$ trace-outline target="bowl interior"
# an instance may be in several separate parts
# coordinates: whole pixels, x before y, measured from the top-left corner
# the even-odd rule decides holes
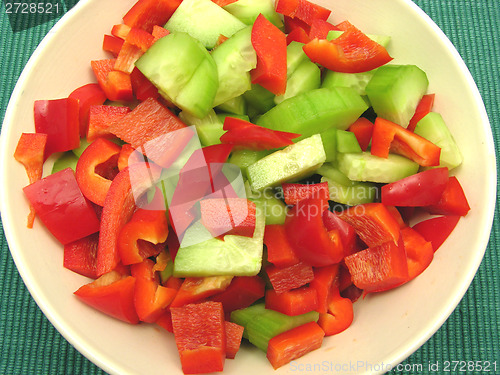
[[[381,373],[403,360],[427,340],[441,325],[457,305],[468,287],[480,263],[488,241],[495,203],[496,175],[494,147],[487,117],[480,96],[470,75],[459,55],[444,35],[416,5],[406,0],[319,0],[314,1],[333,10],[331,19],[335,23],[348,19],[366,33],[390,35],[392,39],[389,49],[395,63],[412,63],[426,71],[430,82],[429,93],[436,93],[435,111],[442,114],[464,155],[464,164],[455,171],[467,195],[471,209],[436,255],[432,264],[421,276],[402,287],[376,296],[369,296],[356,302],[354,323],[347,331],[326,339],[322,348],[280,369],[276,373],[286,373],[302,369],[316,372],[339,371],[343,373]],[[173,336],[152,325],[131,326],[107,317],[80,303],[71,293],[90,280],[62,268],[62,248],[37,220],[32,231],[25,226],[28,207],[22,189],[27,183],[26,171],[12,158],[20,133],[34,131],[32,109],[34,100],[63,98],[79,86],[94,80],[89,61],[107,57],[101,49],[102,38],[136,1],[89,0],[78,3],[49,34],[38,48],[26,67],[12,96],[3,125],[0,151],[2,187],[1,196],[2,219],[12,255],[27,286],[43,312],[67,340],[92,361],[109,373],[182,374]],[[262,352],[245,345],[235,360],[226,362],[225,373],[274,373]]]

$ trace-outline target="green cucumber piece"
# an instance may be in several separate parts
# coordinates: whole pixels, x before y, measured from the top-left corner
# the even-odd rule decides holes
[[[87,147],[90,145],[90,141],[89,143],[85,138],[81,138],[80,140],[80,144],[78,148],[71,150],[77,158],[79,158]]]
[[[242,171],[243,176],[248,179],[248,167],[264,157],[270,154],[271,152],[267,150],[263,150],[259,151],[243,149],[233,151],[228,161],[230,163],[237,165]]]
[[[248,115],[243,114],[225,113],[220,112],[222,113],[217,113],[217,116],[223,124],[226,118],[227,117],[231,117],[241,119],[250,122]]]
[[[210,0],[183,0],[167,22],[164,27],[172,33],[181,32],[185,32],[201,42],[206,48],[211,49],[215,46],[220,35],[230,37],[239,30],[247,26],[237,18]]]
[[[462,164],[463,160],[463,157],[460,150],[457,145],[454,138],[440,114],[435,112],[430,112],[419,121],[414,129],[414,133],[419,135],[425,138],[441,148],[440,159],[440,166],[445,166],[450,170]]]
[[[54,161],[54,163],[52,167],[51,174],[53,174],[69,167],[70,168],[74,171],[76,170],[76,165],[78,161],[79,157],[75,155],[72,151],[68,151],[63,153]]]
[[[163,283],[167,281],[173,274],[173,262],[169,254],[167,252],[168,256],[168,262],[164,270],[163,270],[159,272],[160,280],[160,281],[163,286]]]
[[[277,189],[265,190],[261,192],[256,192],[252,190],[250,186],[248,181],[246,181],[245,184],[246,193],[248,198],[256,203],[262,209],[266,219],[266,225],[280,224],[280,225],[284,224],[287,214],[288,206],[282,201],[284,200],[278,198]]]
[[[337,151],[337,128],[330,128],[320,133],[323,144],[326,157],[325,162],[331,162],[336,159]]]
[[[321,70],[316,64],[309,60],[305,60],[300,64],[287,80],[286,90],[284,94],[275,97],[274,101],[277,105],[284,100],[295,96],[303,92],[306,92],[320,87],[321,83]]]
[[[378,116],[400,125],[406,128],[415,112],[416,107],[427,90],[429,83],[425,72],[414,65],[385,65],[378,68],[366,87],[366,92],[369,100],[375,112]]]
[[[362,152],[360,153],[339,153],[337,156],[337,165],[340,171],[347,176],[350,180],[359,181],[365,181],[381,183],[391,183],[414,174],[418,172],[419,165],[407,158],[396,154],[389,154],[388,158],[383,158],[373,155],[369,152]]]
[[[228,112],[235,115],[239,115],[248,117],[246,115],[248,111],[248,107],[246,101],[242,94],[229,100],[215,107],[216,110],[224,112]]]
[[[260,115],[268,111],[275,106],[274,99],[275,95],[263,87],[257,84],[253,84],[251,89],[245,92],[243,95],[244,98],[248,104],[249,108],[249,116],[252,109],[254,112],[254,116]]]
[[[341,130],[337,130],[337,151],[341,153],[350,153],[363,152],[356,137],[355,134],[349,131]]]
[[[283,22],[279,14],[275,11],[274,0],[239,0],[223,7],[227,11],[239,19],[239,20],[248,25],[252,25],[260,13],[263,14],[270,22],[281,29],[285,28]]]
[[[275,152],[259,160],[248,167],[248,176],[251,187],[254,191],[260,191],[266,188],[278,185],[285,181],[295,181],[310,175],[325,162],[326,156],[320,135],[317,134],[302,140],[281,150]]]
[[[185,111],[181,111],[179,114],[179,118],[188,126],[194,125],[201,143],[204,146],[208,146],[217,144],[221,144],[220,137],[226,132],[223,129],[223,123],[215,112],[214,110],[210,110],[207,115],[201,119]]]
[[[386,35],[382,35],[366,34],[367,37],[386,48],[387,49],[390,43],[391,39],[391,37]],[[342,35],[344,31],[336,30],[330,30],[327,35],[327,39],[329,40],[333,40],[337,38],[341,35]]]
[[[265,312],[265,303],[257,303],[246,308],[232,311],[230,315],[230,321],[244,327],[243,337],[248,339],[248,333],[246,327],[251,320]]]
[[[251,89],[251,82],[250,71],[256,67],[257,61],[257,57],[251,41],[251,35],[252,27],[248,26],[237,32],[223,43],[213,50],[212,56],[217,66],[219,85],[214,101],[214,106],[222,104],[241,95],[245,92]]]
[[[301,134],[298,139],[303,139],[317,133],[321,133],[329,128],[334,127],[343,130],[347,129],[368,107],[360,95],[350,88],[340,87],[334,88],[320,88],[301,93],[293,97],[286,99],[259,117],[257,124],[271,129]]]
[[[326,70],[323,79],[321,87],[325,87],[329,88],[334,87],[349,87],[355,90],[358,94],[362,96],[366,96],[366,86],[375,73],[376,69],[367,72],[355,73],[351,73],[335,72],[330,70]]]
[[[310,61],[309,57],[305,53],[303,50],[304,43],[302,43],[295,41],[293,41],[288,44],[287,49],[287,79],[294,73],[298,66],[302,64],[305,61]]]

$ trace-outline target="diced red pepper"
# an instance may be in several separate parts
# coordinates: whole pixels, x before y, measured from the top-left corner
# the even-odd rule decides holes
[[[274,310],[290,316],[295,316],[316,310],[318,307],[318,296],[315,288],[304,286],[299,288],[279,293],[271,289],[266,292],[265,301],[266,308]]]
[[[257,18],[252,27],[252,33],[251,38],[252,44],[257,54],[257,67],[250,71],[252,83],[259,84],[276,95],[284,94],[286,89],[287,77],[287,72],[286,51],[287,47],[286,36],[282,31],[275,26],[261,14]]]
[[[310,322],[292,329],[284,332],[270,339],[267,351],[267,357],[275,370],[294,360],[312,351],[321,347],[325,333],[316,322]]]
[[[76,99],[78,100],[79,110],[79,125],[80,123],[79,131],[80,137],[83,138],[87,135],[88,124],[89,120],[89,110],[92,105],[100,105],[104,103],[106,99],[106,95],[98,83],[91,83],[82,86],[74,90],[69,96],[69,98]]]
[[[378,117],[375,121],[372,138],[371,154],[380,157],[387,158],[390,151],[400,154],[416,162],[422,166],[437,166],[440,162],[440,155],[441,149],[430,141],[406,129],[399,125],[387,120]]]
[[[418,122],[424,117],[432,110],[435,98],[435,94],[425,94],[422,98],[416,108],[415,113],[411,119],[408,125],[407,129],[413,132]]]
[[[215,237],[227,235],[238,235],[248,237],[252,237],[255,230],[256,216],[256,206],[254,202],[244,198],[209,198],[200,201],[201,217],[202,222],[205,228]]]
[[[450,176],[447,184],[438,202],[427,207],[424,208],[432,214],[451,215],[466,216],[470,209],[466,196],[460,183],[455,176]]]
[[[288,16],[284,16],[284,21],[285,33],[288,34],[292,33],[296,28],[300,28],[304,30],[307,36],[309,34],[311,26],[306,23],[303,21],[297,18],[293,18]]]
[[[168,35],[170,33],[169,30],[168,30],[163,27],[156,25],[153,26],[152,34],[153,36],[155,41],[156,41],[161,38]]]
[[[301,27],[295,27],[291,32],[287,34],[286,38],[287,44],[288,45],[293,41],[306,44],[307,43],[311,40],[307,32]]]
[[[159,93],[157,88],[145,77],[141,71],[136,68],[134,68],[130,76],[134,95],[139,101],[143,101],[151,97],[151,98],[155,99],[159,98]]]
[[[401,235],[406,253],[408,268],[408,281],[413,279],[423,272],[428,267],[432,261],[434,252],[433,250],[432,243],[427,241],[426,239],[415,230],[410,227],[401,228]]]
[[[278,0],[276,3],[276,11],[288,17],[297,18],[309,25],[313,25],[314,20],[320,19],[326,21],[329,17],[331,13],[330,10],[319,5],[306,0]]]
[[[278,267],[285,267],[297,264],[299,260],[294,251],[287,237],[285,227],[279,224],[273,224],[271,225],[266,225],[264,236],[264,243],[267,249],[267,260],[271,263]]]
[[[296,10],[298,6],[299,2],[299,0],[277,0],[276,3],[275,8],[276,12],[281,14],[285,16],[285,17],[289,17],[293,19],[295,16]]]
[[[183,0],[140,0],[124,15],[123,19],[124,23],[129,26],[143,29],[148,32],[152,31],[154,25],[164,25]]]
[[[102,45],[103,50],[109,52],[116,58],[118,55],[123,45],[124,41],[122,38],[117,37],[113,35],[109,35],[105,34],[103,40],[103,47]]]
[[[441,246],[455,228],[457,224],[460,219],[460,216],[448,215],[450,216],[445,216],[435,217],[428,219],[422,221],[414,225],[412,228],[423,236],[425,240],[431,242],[434,252]]]
[[[367,150],[370,144],[373,132],[373,128],[374,124],[364,117],[360,117],[347,129],[354,133],[359,144],[362,150],[365,151]]]
[[[113,25],[111,32],[112,35],[122,39],[125,40],[127,36],[131,29],[131,27],[125,24],[116,24],[118,25]]]
[[[328,200],[317,198],[310,198],[301,201],[290,209],[285,220],[285,226],[287,235],[292,246],[296,254],[300,260],[313,266],[324,266],[334,264],[340,262],[344,255],[344,250],[338,233],[334,236],[330,235],[324,226],[322,217],[323,213],[328,207]]]
[[[141,48],[125,40],[113,66],[113,70],[121,72],[129,75],[135,67],[135,63],[144,53]]]
[[[384,185],[381,189],[381,202],[387,206],[411,206],[416,207],[437,204],[448,184],[448,169],[444,167],[426,170],[407,177],[395,182]]]
[[[328,200],[329,196],[328,183],[323,181],[322,183],[310,184],[288,183],[283,183],[282,186],[284,197],[285,203],[288,205],[294,205],[305,199],[316,198],[314,199]]]
[[[265,270],[272,285],[274,290],[278,293],[281,293],[289,290],[298,288],[307,284],[313,280],[314,278],[313,268],[309,265],[308,265],[301,262],[288,267],[277,267],[273,265],[267,266]]]
[[[116,59],[104,59],[102,60],[97,60],[91,61],[91,66],[101,88],[104,92],[109,100],[114,101],[131,101],[133,98],[132,86],[129,74],[120,71],[114,70]]]
[[[80,146],[80,139],[79,106],[78,100],[71,98],[63,98],[65,99],[45,100],[36,100],[34,104],[34,117],[36,133],[42,133],[47,135],[44,158],[46,159],[53,153],[72,150]]]
[[[353,27],[354,25],[347,20],[345,20],[334,26],[338,27],[336,28],[343,31],[345,31]]]
[[[132,27],[125,40],[125,41],[134,45],[140,48],[142,52],[146,52],[151,46],[154,43],[155,39],[151,33],[144,30],[136,27]]]
[[[314,279],[310,283],[310,287],[316,290],[317,297],[318,303],[316,310],[320,313],[326,313],[328,310],[328,303],[330,299],[330,294],[338,273],[339,268],[338,264],[328,266],[315,268],[314,269]]]
[[[306,54],[312,61],[321,65],[330,70],[335,71],[349,73],[353,73],[369,71],[381,66],[391,61],[392,58],[384,47],[372,40],[362,32],[356,28],[352,27],[333,40],[321,39],[314,39],[305,45],[303,49]]]
[[[232,278],[231,276],[213,276],[211,277],[187,277],[182,284],[171,306],[174,307],[178,307],[190,304],[196,302],[198,302],[223,291],[230,285]]]
[[[380,245],[368,248],[349,256],[344,259],[345,263],[348,268],[353,280],[354,285],[363,290],[367,293],[384,291],[399,286],[408,280],[408,268],[405,250],[402,243],[396,244],[391,240]]]
[[[400,212],[397,207],[393,206],[386,205],[387,210],[388,210],[397,222],[399,225],[400,229],[404,228],[408,226],[404,219],[403,218],[402,214]]]
[[[48,176],[25,187],[23,190],[38,216],[50,232],[64,245],[82,238],[99,231],[99,221],[95,212],[91,204],[84,196],[80,190],[73,171],[70,167]]]
[[[244,328],[244,327],[237,324],[229,321],[225,321],[226,345],[226,358],[234,359],[236,355],[239,350],[241,344]]]
[[[134,149],[129,143],[125,143],[121,148],[117,163],[118,165],[118,170],[121,171],[127,167],[134,164],[140,163],[145,161],[143,154]]]
[[[226,6],[227,5],[231,4],[237,1],[238,0],[212,0],[214,3],[222,7]]]
[[[182,368],[184,374],[195,374],[216,372],[223,370],[226,353],[226,342],[224,314],[221,303],[215,302],[204,302],[202,303],[186,305],[182,307],[171,307],[172,320],[175,339],[180,357]]]
[[[351,285],[352,285],[352,279],[348,269],[344,262],[341,262],[339,265],[336,283],[338,286],[339,291],[342,292]]]
[[[110,125],[125,115],[130,112],[130,108],[123,106],[99,105],[92,105],[89,110],[88,124],[87,141],[92,142],[99,137],[110,138],[114,137],[108,130]]]
[[[344,249],[344,256],[347,256],[357,251],[356,242],[357,244],[356,232],[353,226],[352,226],[345,221],[338,217],[337,214],[328,210],[325,210],[322,217],[325,227],[328,232],[335,230],[337,230],[340,236],[341,241]]]
[[[167,311],[162,314],[156,321],[157,322],[154,322],[167,331],[171,333],[173,333],[173,328],[171,315],[170,310],[169,312],[167,308]]]
[[[353,318],[353,308],[352,301],[349,299],[341,296],[338,288],[335,284],[332,289],[328,303],[328,309],[327,313],[320,313],[318,324],[323,330],[325,332],[325,336],[329,336],[337,334],[345,330],[352,324]]]
[[[117,319],[136,325],[139,321],[134,304],[134,295],[136,279],[131,276],[125,276],[116,271],[113,271],[102,276],[96,280],[79,288],[74,294],[85,303],[102,312]]]
[[[319,18],[312,20],[311,27],[311,28],[308,36],[310,41],[316,38],[321,39],[326,39],[329,32],[329,31],[334,30],[339,30],[336,26],[325,20],[320,18]]]
[[[337,214],[342,220],[352,225],[360,238],[370,247],[375,247],[389,241],[397,244],[399,239],[399,224],[383,204],[379,203],[368,203],[351,207]]]
[[[94,234],[64,245],[64,255],[63,266],[68,269],[79,274],[93,279],[97,279],[96,260],[99,234],[94,232]]]

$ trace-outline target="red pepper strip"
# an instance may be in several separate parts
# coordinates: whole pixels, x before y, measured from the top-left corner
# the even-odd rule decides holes
[[[99,245],[97,257],[97,271],[99,276],[114,269],[118,264],[120,260],[118,250],[118,240],[119,234],[124,225],[130,220],[135,209],[136,205],[135,197],[139,197],[145,191],[154,184],[160,173],[159,168],[148,167],[145,163],[140,163],[130,166],[121,171],[113,180],[105,200],[101,219]]]
[[[352,285],[352,279],[348,269],[344,262],[340,262],[337,275],[336,283],[338,286],[339,291],[342,292],[346,289],[351,285]]]
[[[30,183],[31,184],[41,179],[43,174],[43,168],[45,149],[47,138],[47,134],[37,133],[22,133],[15,150],[14,154],[14,158],[24,166]],[[32,228],[34,223],[35,215],[34,208],[30,205],[30,212],[28,216],[27,225],[28,228]]]
[[[341,296],[348,299],[353,303],[357,301],[361,296],[363,294],[363,290],[360,289],[353,284],[349,286],[341,292]]]
[[[353,23],[352,25],[348,20],[344,20],[344,21],[336,25],[335,26],[340,30],[345,31],[353,27]]]
[[[136,325],[139,321],[134,304],[134,295],[136,279],[131,276],[124,276],[115,270],[102,276],[96,280],[79,288],[74,294],[85,303],[102,312],[117,319]]]
[[[265,281],[259,276],[235,276],[232,280],[229,286],[225,290],[210,297],[208,299],[212,301],[221,302],[223,306],[226,317],[234,310],[245,308],[249,306],[265,295]]]
[[[457,224],[460,219],[460,216],[455,216],[451,215],[447,216],[434,217],[420,222],[414,225],[412,228],[423,236],[425,240],[431,242],[434,252],[441,246],[455,228]]]
[[[130,76],[134,95],[140,101],[144,101],[150,97],[154,99],[159,98],[159,93],[157,88],[136,68],[134,68]]]
[[[309,25],[313,25],[314,20],[320,19],[326,21],[329,17],[331,13],[329,9],[323,7],[305,0],[278,0],[276,4],[276,11],[281,14],[288,17],[297,18]]]
[[[404,228],[408,226],[406,222],[404,220],[399,210],[395,206],[391,206],[387,205],[386,207],[387,209],[391,214],[397,222],[399,225],[400,229]]]
[[[338,217],[335,213],[328,210],[325,210],[322,217],[325,227],[328,232],[335,230],[337,230],[339,234],[344,250],[344,256],[346,256],[354,253],[357,249],[356,243],[357,241],[355,229],[349,224],[345,221]]]
[[[170,166],[187,144],[193,135],[192,129],[186,128],[184,123],[168,109],[152,98],[148,98],[137,106],[129,113],[121,118],[110,126],[109,130],[118,137],[124,141],[131,144],[134,148],[141,151],[150,159],[161,166],[166,168]]]
[[[323,330],[325,332],[325,336],[329,336],[337,334],[348,328],[352,323],[354,314],[353,313],[353,305],[351,300],[341,296],[338,287],[333,285],[328,305],[328,313],[320,313],[318,324]]]
[[[44,158],[46,160],[52,153],[68,151],[79,147],[80,143],[80,138],[79,107],[78,100],[71,98],[63,98],[65,99],[45,100],[37,100],[34,104],[34,117],[36,133],[42,133],[47,135]]]
[[[300,28],[304,30],[307,36],[309,34],[311,26],[307,24],[303,21],[297,18],[293,18],[288,16],[284,16],[284,20],[285,34],[289,34],[295,30],[296,28]]]
[[[148,32],[152,31],[154,25],[164,25],[183,0],[139,0],[125,15],[123,18],[124,23],[129,26],[142,29]]]
[[[318,302],[316,310],[320,313],[326,313],[328,310],[328,302],[330,298],[331,290],[338,273],[339,268],[338,264],[334,265],[316,268],[314,268],[314,279],[310,283],[310,287],[316,290],[317,298]]]
[[[281,95],[285,93],[287,80],[287,66],[286,51],[287,49],[286,36],[282,31],[275,26],[260,13],[252,27],[251,40],[253,46],[257,54],[257,64],[256,68],[250,71],[252,83],[260,85],[276,95]]]
[[[103,138],[100,138],[93,142],[86,148],[77,162],[75,175],[79,186],[85,197],[97,205],[103,206],[107,194],[111,184],[111,180],[104,177],[96,173],[96,168],[99,164],[103,163],[115,156],[114,162],[115,166],[120,152],[120,147],[116,144]]]
[[[314,198],[310,198],[301,201],[290,209],[285,220],[285,226],[287,235],[292,246],[296,254],[301,261],[307,264],[318,267],[334,264],[340,262],[344,255],[344,250],[339,237],[331,237],[324,226],[322,217],[323,213],[328,207],[328,201],[324,199]]]
[[[124,225],[120,232],[118,240],[118,247],[120,258],[123,264],[127,265],[141,262],[145,259],[154,255],[158,255],[157,249],[153,247],[149,253],[148,248],[139,248],[139,241],[146,241],[153,244],[162,243],[166,241],[168,233],[168,226],[166,212],[161,210],[154,210],[138,209],[133,215],[130,221]]]
[[[115,63],[113,67],[113,70],[121,72],[130,75],[135,66],[135,62],[144,54],[140,47],[126,41],[125,41],[122,46],[118,55]]]
[[[312,351],[321,347],[325,333],[316,322],[310,322],[305,324],[284,332],[270,339],[267,351],[267,357],[274,369],[277,369],[298,358]]]
[[[154,38],[154,41],[156,41],[161,38],[168,35],[170,32],[170,31],[160,26],[156,25],[153,26],[152,34]]]
[[[191,304],[181,307],[171,307],[173,329],[176,343],[180,357],[183,374],[195,374],[216,372],[223,370],[226,353],[226,342],[224,312],[221,303],[215,302],[203,302],[205,303]]]
[[[110,125],[131,111],[129,107],[125,107],[106,105],[91,105],[89,109],[88,120],[87,142],[92,142],[99,137],[111,138],[115,137],[108,130]]]
[[[372,139],[371,154],[380,157],[387,158],[390,151],[400,154],[416,162],[422,166],[439,166],[441,149],[430,141],[406,129],[399,125],[387,120],[378,117],[375,121]]]
[[[48,176],[25,187],[23,191],[34,208],[37,215],[51,233],[64,245],[82,238],[99,231],[99,221],[91,204],[84,196],[81,191],[76,180],[74,172],[70,167]]]
[[[415,113],[411,119],[407,128],[410,131],[414,131],[417,123],[431,111],[434,103],[435,94],[428,94],[424,95],[417,106]]]
[[[299,260],[294,251],[287,237],[284,225],[274,224],[272,225],[266,225],[265,229],[264,240],[267,250],[267,260],[271,263],[278,267],[285,267],[297,264]]]
[[[210,199],[202,199],[200,202],[201,220],[205,228],[210,232],[213,237],[217,237],[227,235],[238,235],[248,237],[252,237],[255,230],[256,216],[256,206],[254,202],[244,198],[212,198]]]
[[[288,183],[283,183],[282,186],[284,197],[285,203],[288,205],[294,205],[300,202],[305,199],[309,199],[311,198],[324,200],[328,200],[329,196],[328,183],[323,181],[322,183],[310,184]]]
[[[380,245],[368,248],[349,256],[344,259],[351,275],[354,285],[368,293],[389,290],[402,284],[408,280],[408,266],[404,247],[402,243],[396,244],[391,240]]]
[[[303,286],[312,281],[314,278],[313,268],[309,265],[301,262],[288,267],[277,267],[273,265],[267,266],[265,270],[272,285],[274,290],[278,293],[280,293]]]
[[[352,225],[360,238],[370,247],[375,247],[381,245],[386,242],[390,241],[397,244],[399,239],[399,224],[383,204],[379,203],[368,203],[351,207],[337,214],[343,220]]]
[[[104,92],[97,83],[91,83],[82,86],[74,90],[69,96],[69,98],[76,99],[78,100],[79,110],[79,125],[80,123],[79,131],[80,137],[83,138],[87,135],[88,124],[89,120],[89,110],[92,105],[100,105],[104,103],[106,99],[106,96]]]
[[[318,297],[315,289],[313,288],[304,286],[299,288],[279,293],[271,289],[266,292],[265,301],[266,308],[274,310],[290,316],[295,316],[316,310],[318,306]]]
[[[333,40],[321,39],[314,39],[303,47],[304,52],[312,61],[321,65],[330,70],[340,72],[350,73],[365,72],[381,66],[391,61],[392,58],[384,47],[372,40],[362,32],[356,28],[352,27]]]
[[[434,214],[451,215],[466,216],[470,209],[466,196],[460,183],[455,176],[451,176],[448,181],[443,193],[438,202],[425,208],[429,213]]]
[[[140,48],[142,52],[146,52],[151,46],[154,43],[155,39],[151,33],[136,27],[132,27],[125,40],[125,41],[134,45]]]
[[[234,359],[240,347],[243,335],[244,327],[237,324],[229,321],[225,321],[226,345],[226,358]]]
[[[117,24],[112,27],[111,33],[112,35],[122,39],[125,40],[127,36],[131,29],[131,27],[125,24]]]
[[[213,276],[211,277],[189,277],[184,280],[174,300],[171,305],[173,307],[179,307],[205,299],[225,290],[230,284],[233,276]]]
[[[93,279],[97,279],[96,264],[96,258],[99,236],[98,232],[94,234],[64,245],[64,255],[63,266],[67,269],[79,274]]]
[[[161,286],[153,270],[154,262],[149,259],[145,259],[144,261],[133,265],[131,271],[136,280],[134,296],[134,304],[139,320],[149,323],[153,323],[159,319],[165,312],[167,308],[177,293],[177,290]]]
[[[374,124],[367,119],[363,117],[359,117],[348,129],[348,130],[354,133],[359,144],[362,150],[365,151],[367,150],[370,144],[372,137]]]
[[[124,40],[118,37],[112,35],[108,35],[106,34],[103,39],[103,43],[102,47],[104,51],[110,52],[115,58],[117,57],[123,45],[124,41]]]
[[[334,30],[339,30],[336,26],[323,19],[318,18],[313,20],[309,34],[309,40],[312,40],[316,38],[321,39],[326,39],[329,32],[329,31]]]
[[[401,228],[401,236],[403,240],[408,264],[408,281],[413,279],[423,272],[428,267],[432,261],[434,252],[431,241],[429,242],[415,230],[410,227]]]
[[[121,148],[118,160],[118,168],[120,172],[127,167],[131,165],[139,163],[144,162],[144,156],[139,152],[133,148],[130,144],[126,143]]]
[[[178,278],[172,276],[168,278],[166,282],[164,282],[164,286],[177,290],[179,290],[181,287],[184,281],[184,279]]]
[[[171,315],[170,311],[167,310],[157,319],[155,323],[167,331],[171,333],[173,333],[173,328]]]
[[[287,45],[288,45],[293,41],[294,41],[305,44],[309,42],[311,40],[307,33],[303,28],[299,27],[295,27],[291,32],[287,34],[286,39]]]
[[[448,168],[442,167],[440,168],[435,168],[420,172],[402,179],[398,181],[384,185],[381,189],[381,202],[387,206],[411,206],[416,207],[437,204],[446,188],[448,184]]]
[[[97,60],[91,61],[91,66],[101,88],[104,92],[109,100],[114,101],[131,101],[133,98],[131,82],[129,74],[120,71],[114,70],[116,59],[105,59],[103,60]]]
[[[276,3],[275,8],[276,12],[281,14],[285,17],[294,18],[299,2],[299,0],[277,0]]]

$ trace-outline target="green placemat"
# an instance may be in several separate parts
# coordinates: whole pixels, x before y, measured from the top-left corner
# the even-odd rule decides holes
[[[496,362],[496,373],[500,373],[500,338],[499,334],[500,316],[500,248],[498,244],[500,233],[499,223],[495,220],[486,254],[473,283],[463,299],[447,321],[432,338],[404,362],[397,372],[411,374],[448,373],[495,373],[493,363],[487,370],[478,371],[485,361]],[[28,292],[15,267],[0,222],[0,374],[103,374],[103,372],[74,349],[55,329],[41,312]],[[498,0],[414,0],[417,4],[438,24],[454,44],[472,73],[484,101],[489,116],[498,153],[500,126],[500,44],[500,8]],[[34,49],[58,19],[77,2],[76,0],[52,1],[58,12],[54,16],[32,17],[9,17],[6,12],[12,0],[3,0],[0,17],[0,69],[1,75],[0,98],[0,120],[3,121],[6,107],[18,77]],[[445,373],[446,361],[451,365]]]

